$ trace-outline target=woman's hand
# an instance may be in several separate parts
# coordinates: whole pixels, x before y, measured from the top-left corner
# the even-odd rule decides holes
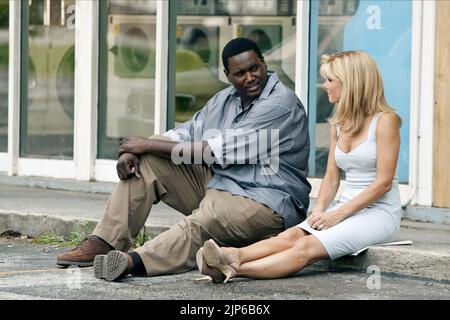
[[[322,230],[328,229],[329,228],[339,223],[343,220],[345,219],[345,218],[343,214],[337,210],[327,213],[326,213],[322,211],[314,211],[313,209],[313,213],[307,218],[307,221],[313,229]]]

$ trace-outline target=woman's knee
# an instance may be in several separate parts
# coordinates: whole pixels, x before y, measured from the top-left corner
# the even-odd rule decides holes
[[[303,259],[307,258],[309,264],[319,260],[326,259],[328,256],[326,249],[323,246],[318,239],[311,235],[302,237],[296,241],[293,247],[294,249],[299,255]]]
[[[294,245],[296,241],[297,241],[303,237],[305,235],[304,234],[301,229],[295,226],[294,226],[280,233],[277,237],[290,242]]]

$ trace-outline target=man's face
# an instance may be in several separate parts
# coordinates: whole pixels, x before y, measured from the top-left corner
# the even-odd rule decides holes
[[[265,87],[267,80],[267,67],[264,61],[259,58],[255,51],[250,50],[228,58],[228,73],[226,69],[225,72],[228,79],[235,88],[243,101],[253,100],[259,96]]]

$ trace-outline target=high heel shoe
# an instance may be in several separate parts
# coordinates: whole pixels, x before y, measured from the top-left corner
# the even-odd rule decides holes
[[[237,275],[237,271],[232,267],[228,264],[223,264],[221,260],[220,247],[213,241],[215,240],[210,239],[205,242],[203,248],[203,257],[207,265],[210,267],[218,269],[225,277],[222,283],[226,283],[229,280]]]
[[[215,268],[211,267],[206,263],[203,253],[203,247],[197,251],[196,258],[196,262],[200,273],[206,275],[210,277],[214,283],[222,283],[225,279],[226,278],[224,274],[219,270]]]

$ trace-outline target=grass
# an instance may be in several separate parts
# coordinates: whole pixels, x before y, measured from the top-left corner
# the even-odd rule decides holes
[[[79,230],[73,231],[70,232],[67,238],[62,235],[56,233],[50,232],[45,232],[32,240],[33,243],[37,244],[52,245],[56,245],[60,247],[78,246],[87,236],[91,234],[95,226],[93,222],[85,220],[83,220],[80,224]]]
[[[36,244],[48,245],[52,245],[60,247],[67,247],[78,246],[85,238],[91,234],[95,226],[93,222],[85,220],[83,220],[80,225],[79,229],[75,231],[71,231],[67,237],[64,237],[63,235],[52,232],[45,232],[40,235],[31,241]],[[150,234],[145,230],[144,226],[140,231],[133,244],[133,248],[138,248],[151,239]]]
[[[63,235],[51,232],[45,232],[40,235],[31,241],[36,244],[48,245],[52,245],[60,247],[67,247],[78,246],[85,238],[91,234],[95,226],[93,222],[85,220],[81,222],[79,230],[74,231],[70,232],[68,236],[64,237]],[[133,248],[138,248],[151,239],[150,234],[145,230],[144,226],[140,231],[133,244]]]
[[[150,236],[145,229],[145,227],[143,227],[140,231],[137,237],[136,238],[134,245],[134,248],[140,247],[141,246],[146,242],[152,238]]]
[[[95,226],[93,222],[87,220],[83,220],[80,224],[80,230],[70,232],[67,241],[71,245],[76,246],[80,244],[85,238],[91,234]]]
[[[65,242],[64,237],[61,235],[54,234],[46,232],[33,239],[32,243],[38,244],[53,245],[60,244]]]

